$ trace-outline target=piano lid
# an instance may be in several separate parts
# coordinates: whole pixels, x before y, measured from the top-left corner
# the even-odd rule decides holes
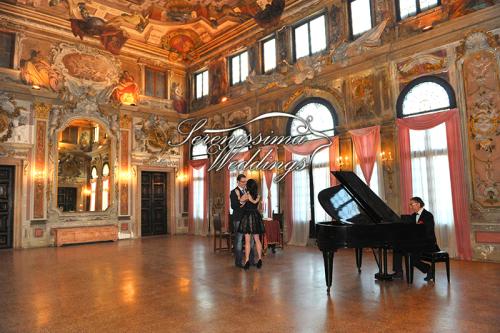
[[[361,206],[364,208],[367,214],[374,218],[376,223],[381,222],[401,222],[400,217],[376,194],[353,172],[349,171],[332,171],[332,173]]]
[[[376,223],[385,222],[394,223],[401,222],[400,217],[358,177],[355,173],[348,171],[333,171],[332,174],[340,181],[341,185],[332,187],[322,191],[317,195],[320,203],[327,213],[335,219],[339,221],[357,224],[362,223]]]

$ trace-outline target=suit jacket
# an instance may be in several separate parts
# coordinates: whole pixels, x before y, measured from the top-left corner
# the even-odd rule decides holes
[[[438,251],[440,250],[437,244],[434,228],[435,224],[433,214],[428,211],[424,208],[423,210],[420,216],[419,215],[418,224],[424,223],[426,231],[426,236],[428,239],[433,241],[435,245],[435,248],[431,249],[428,250],[431,251]],[[416,213],[411,214],[413,221],[416,221]]]
[[[240,207],[240,203],[237,196],[236,191],[237,187],[230,192],[230,195],[231,207],[233,211],[232,218],[233,222],[236,221],[240,221],[243,214],[244,208]]]

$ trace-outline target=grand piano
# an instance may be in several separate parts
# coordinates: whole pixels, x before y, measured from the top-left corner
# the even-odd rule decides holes
[[[316,224],[317,242],[319,249],[323,252],[327,290],[329,294],[332,283],[332,275],[334,252],[340,248],[355,248],[358,273],[361,269],[363,248],[371,248],[378,266],[379,271],[375,274],[375,278],[381,280],[391,280],[391,275],[387,274],[387,250],[391,248],[408,253],[424,251],[433,245],[435,241],[426,239],[425,226],[409,222],[406,216],[400,217],[354,173],[349,171],[333,171],[332,173],[341,184],[322,190],[318,195],[319,202],[325,211],[334,219],[329,222],[321,222]],[[411,263],[405,260],[408,283],[410,280],[408,267]]]

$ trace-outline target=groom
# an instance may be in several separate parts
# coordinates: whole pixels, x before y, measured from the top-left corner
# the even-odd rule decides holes
[[[246,193],[246,185],[247,179],[245,175],[239,174],[237,177],[237,187],[231,191],[230,195],[231,207],[233,211],[233,226],[235,234],[234,248],[235,256],[235,266],[239,267],[243,267],[242,263],[243,253],[243,234],[238,232],[239,225],[244,211],[244,205],[248,199]],[[250,263],[253,263],[253,237],[251,240],[251,246],[252,250],[249,259]],[[240,193],[240,199],[238,199],[238,195],[236,193],[236,189],[238,189]]]

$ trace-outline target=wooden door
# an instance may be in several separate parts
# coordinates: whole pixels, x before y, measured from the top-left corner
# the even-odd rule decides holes
[[[167,224],[166,187],[167,177],[166,173],[158,172],[142,172],[141,177],[141,232],[142,236],[166,234],[167,232]]]
[[[11,248],[13,241],[13,226],[14,204],[13,200],[14,198],[14,174],[15,168],[12,166],[0,166],[0,248]]]

